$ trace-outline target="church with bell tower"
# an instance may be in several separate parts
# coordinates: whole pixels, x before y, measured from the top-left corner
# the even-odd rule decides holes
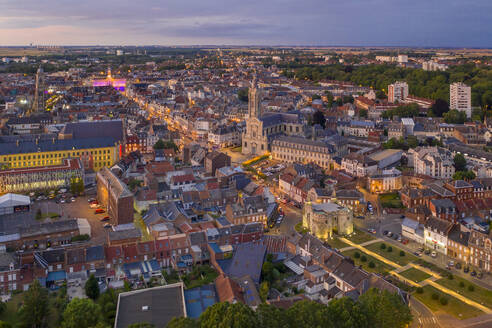
[[[262,113],[261,104],[262,93],[258,85],[255,76],[250,85],[248,95],[248,113],[245,119],[246,124],[246,128],[242,136],[242,153],[246,155],[258,156],[269,152],[269,146],[276,137],[283,135],[289,135],[304,136],[304,130],[305,122],[299,113],[295,112],[271,113]]]

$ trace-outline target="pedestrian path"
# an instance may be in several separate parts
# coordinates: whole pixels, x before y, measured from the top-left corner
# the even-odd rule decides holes
[[[417,287],[421,287],[428,284],[437,289],[460,300],[461,301],[482,311],[488,314],[492,314],[492,309],[478,303],[437,283],[435,280],[442,278],[440,275],[428,269],[416,264],[410,263],[405,266],[402,266],[370,250],[361,245],[358,245],[349,240],[345,238],[340,238],[340,240],[348,244],[352,247],[356,248],[382,262],[395,268],[396,269],[390,272],[403,281],[407,282],[413,286]],[[410,266],[429,274],[431,277],[419,283],[414,282],[400,275],[399,272],[403,272],[408,266]]]
[[[365,242],[360,244],[360,246],[366,246],[375,243],[383,241],[382,239],[378,238],[376,238],[376,239]],[[345,247],[338,250],[341,252],[342,252],[350,250],[357,248],[353,246],[347,246],[349,247]]]

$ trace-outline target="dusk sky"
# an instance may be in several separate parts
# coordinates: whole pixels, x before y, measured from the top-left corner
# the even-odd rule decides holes
[[[205,44],[256,45],[363,45],[461,47],[492,47],[492,0],[256,0],[29,0],[0,0],[0,45],[26,45],[30,43],[48,45],[201,45]]]

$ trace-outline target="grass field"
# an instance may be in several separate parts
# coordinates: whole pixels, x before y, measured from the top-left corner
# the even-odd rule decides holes
[[[394,262],[402,266],[404,266],[409,263],[417,260],[417,257],[409,253],[404,252],[405,256],[400,256],[401,249],[397,247],[381,242],[371,244],[365,247],[368,249]],[[382,244],[386,245],[386,249],[381,249]],[[392,247],[392,251],[388,252],[388,247]]]
[[[462,278],[454,275],[452,280],[445,278],[436,281],[436,282],[466,297],[490,308],[492,308],[492,290],[488,290],[479,286],[469,282]],[[473,291],[468,290],[470,285],[473,286]],[[461,282],[463,286],[459,286]]]
[[[423,292],[424,293],[420,294],[416,292],[411,295],[416,298],[423,303],[430,309],[434,312],[443,312],[451,315],[459,319],[465,319],[475,317],[484,313],[476,308],[469,305],[449,295],[444,293],[429,285],[423,287]],[[440,301],[442,297],[446,298],[448,301],[448,305],[442,305]],[[439,299],[436,300],[431,297],[434,293],[438,295]]]
[[[376,259],[371,256],[361,252],[360,250],[355,249],[349,250],[342,253],[342,254],[351,258],[354,260],[355,265],[359,265],[368,272],[372,272],[379,273],[385,275],[390,271],[394,269],[393,267],[386,264]],[[361,253],[361,257],[357,258],[356,259],[354,255],[357,251],[360,255]],[[364,263],[361,259],[363,254],[367,259]],[[374,263],[374,268],[371,268],[369,265],[370,261]]]
[[[357,229],[354,229],[354,233],[352,235],[344,237],[347,239],[351,241],[356,244],[360,244],[365,242],[370,241],[375,239],[375,237],[374,237],[368,233],[365,232]]]
[[[333,239],[327,239],[327,241],[326,242],[333,248],[339,249],[351,246],[347,244],[342,241],[336,237],[331,238]]]
[[[383,194],[379,195],[380,200],[383,207],[394,208],[402,208],[403,206],[399,196],[398,193],[385,193],[387,194]]]
[[[412,281],[416,282],[420,282],[431,277],[432,276],[424,272],[414,268],[410,268],[410,269],[403,271],[398,274]]]

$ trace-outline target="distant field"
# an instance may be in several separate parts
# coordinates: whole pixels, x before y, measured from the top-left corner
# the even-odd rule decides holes
[[[1,57],[8,56],[6,57],[12,56],[10,57],[29,56],[37,56],[53,54],[62,52],[60,48],[60,50],[54,49],[47,50],[27,47],[25,48],[18,48],[0,47],[0,55]]]

